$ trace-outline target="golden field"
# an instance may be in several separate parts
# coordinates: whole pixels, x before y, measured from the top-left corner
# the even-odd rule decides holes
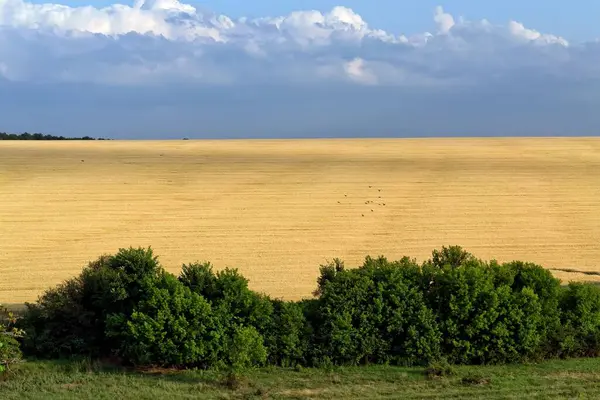
[[[114,253],[121,247],[152,246],[165,268],[178,273],[183,262],[210,260],[217,268],[238,267],[254,289],[291,300],[309,295],[315,289],[319,265],[338,256],[349,266],[359,265],[366,255],[385,255],[392,260],[407,255],[422,260],[442,245],[459,244],[480,257],[506,261],[518,259],[539,263],[547,267],[600,272],[600,138],[454,139],[192,141],[0,142],[0,302],[15,303],[34,300],[43,290],[77,274],[86,263],[103,253]],[[600,279],[579,273],[554,272],[564,281]]]

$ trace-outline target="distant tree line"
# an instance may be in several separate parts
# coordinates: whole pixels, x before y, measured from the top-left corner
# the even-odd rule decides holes
[[[3,132],[0,132],[0,140],[111,140],[109,139],[99,138],[97,139],[89,136],[77,137],[68,137],[37,133],[32,134],[27,132],[19,134],[11,134]]]

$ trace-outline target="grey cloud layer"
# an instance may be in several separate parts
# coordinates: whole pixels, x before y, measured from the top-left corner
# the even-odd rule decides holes
[[[137,0],[131,5],[115,5],[100,9],[89,6],[71,7],[53,4],[38,5],[19,0],[0,0],[0,77],[15,82],[84,82],[115,85],[141,85],[179,82],[212,84],[307,83],[335,82],[368,85],[433,86],[468,86],[505,79],[510,76],[537,73],[557,79],[595,78],[598,74],[599,47],[593,43],[574,45],[559,37],[538,32],[513,21],[505,25],[494,25],[486,21],[458,21],[439,7],[433,17],[437,27],[436,32],[399,36],[370,27],[358,14],[345,7],[337,7],[326,13],[315,11],[299,11],[280,17],[233,20],[226,16],[203,13],[177,0]]]

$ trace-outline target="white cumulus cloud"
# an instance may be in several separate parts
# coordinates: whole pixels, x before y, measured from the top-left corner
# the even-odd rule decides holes
[[[535,30],[526,28],[523,24],[515,21],[509,21],[509,30],[511,34],[515,37],[524,39],[528,41],[537,42],[547,44],[558,44],[566,47],[570,44],[565,39],[558,36],[553,35],[549,34],[543,34]]]
[[[351,61],[347,62],[344,67],[346,72],[350,78],[358,82],[366,84],[377,84],[377,76],[365,66],[365,61],[360,58],[356,58]]]
[[[452,28],[456,24],[453,16],[444,12],[443,7],[439,6],[436,7],[434,19],[438,26],[439,32],[443,34],[448,33]]]
[[[437,6],[432,14],[435,31],[398,35],[373,27],[353,10],[341,5],[328,11],[302,10],[276,17],[234,19],[227,16],[201,11],[181,0],[136,0],[126,4],[114,4],[103,8],[30,3],[24,0],[0,0],[0,78],[21,82],[86,82],[119,85],[136,85],[181,82],[234,85],[240,83],[332,83],[414,86],[457,85],[472,86],[491,79],[505,78],[515,74],[547,74],[560,78],[598,76],[598,68],[589,61],[597,59],[597,46],[575,45],[556,35],[539,32],[516,21],[500,24],[456,18]]]

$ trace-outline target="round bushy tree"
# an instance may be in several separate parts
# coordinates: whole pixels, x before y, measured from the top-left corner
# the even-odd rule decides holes
[[[131,313],[116,313],[109,316],[107,322],[107,335],[119,342],[118,353],[126,362],[136,365],[150,365],[188,367],[211,367],[218,361],[223,339],[223,334],[218,321],[213,314],[210,304],[201,296],[193,292],[168,273],[163,273],[157,281],[143,288],[144,296],[135,306]]]
[[[248,280],[235,269],[227,268],[214,274],[211,263],[195,263],[184,265],[183,270],[178,279],[193,292],[204,297],[211,306],[214,316],[219,322],[225,336],[231,338],[243,331],[246,337],[249,333],[242,328],[253,328],[260,336],[263,346],[268,346],[269,338],[273,331],[273,303],[268,297],[250,290],[248,286]],[[277,350],[269,346],[269,350],[275,358]]]
[[[495,266],[491,266],[477,259],[471,258],[459,265],[444,265],[431,278],[431,289],[428,295],[429,304],[436,313],[438,323],[442,333],[442,351],[452,363],[472,364],[512,362],[535,354],[542,340],[542,308],[536,293],[529,287],[514,288],[506,282],[498,285]]]
[[[273,300],[273,312],[271,321],[271,325],[264,334],[265,342],[268,353],[268,360],[270,364],[283,366],[287,367],[306,364],[308,360],[307,352],[310,346],[310,332],[307,320],[300,303],[280,300]]]
[[[405,271],[414,272],[418,267],[406,260],[406,264],[398,263],[390,263],[384,258],[375,259],[368,258],[362,268],[350,270],[338,270],[321,289],[321,294],[318,300],[315,331],[314,336],[318,350],[316,357],[338,364],[384,363],[389,362],[407,364],[424,363],[439,356],[439,332],[435,324],[435,316],[427,306],[420,287],[415,284],[414,276]]]
[[[25,353],[42,357],[58,357],[75,355],[98,356],[110,356],[114,347],[119,345],[105,335],[107,315],[118,313],[130,314],[136,305],[145,295],[144,290],[152,285],[163,271],[151,248],[121,249],[116,255],[104,255],[92,262],[77,276],[54,288],[48,290],[33,304],[26,304],[25,314],[19,321],[19,326],[28,332],[22,343]]]
[[[561,322],[555,336],[557,354],[564,357],[575,356],[596,356],[600,355],[600,287],[591,284],[575,283],[570,283],[561,293],[559,308]]]

